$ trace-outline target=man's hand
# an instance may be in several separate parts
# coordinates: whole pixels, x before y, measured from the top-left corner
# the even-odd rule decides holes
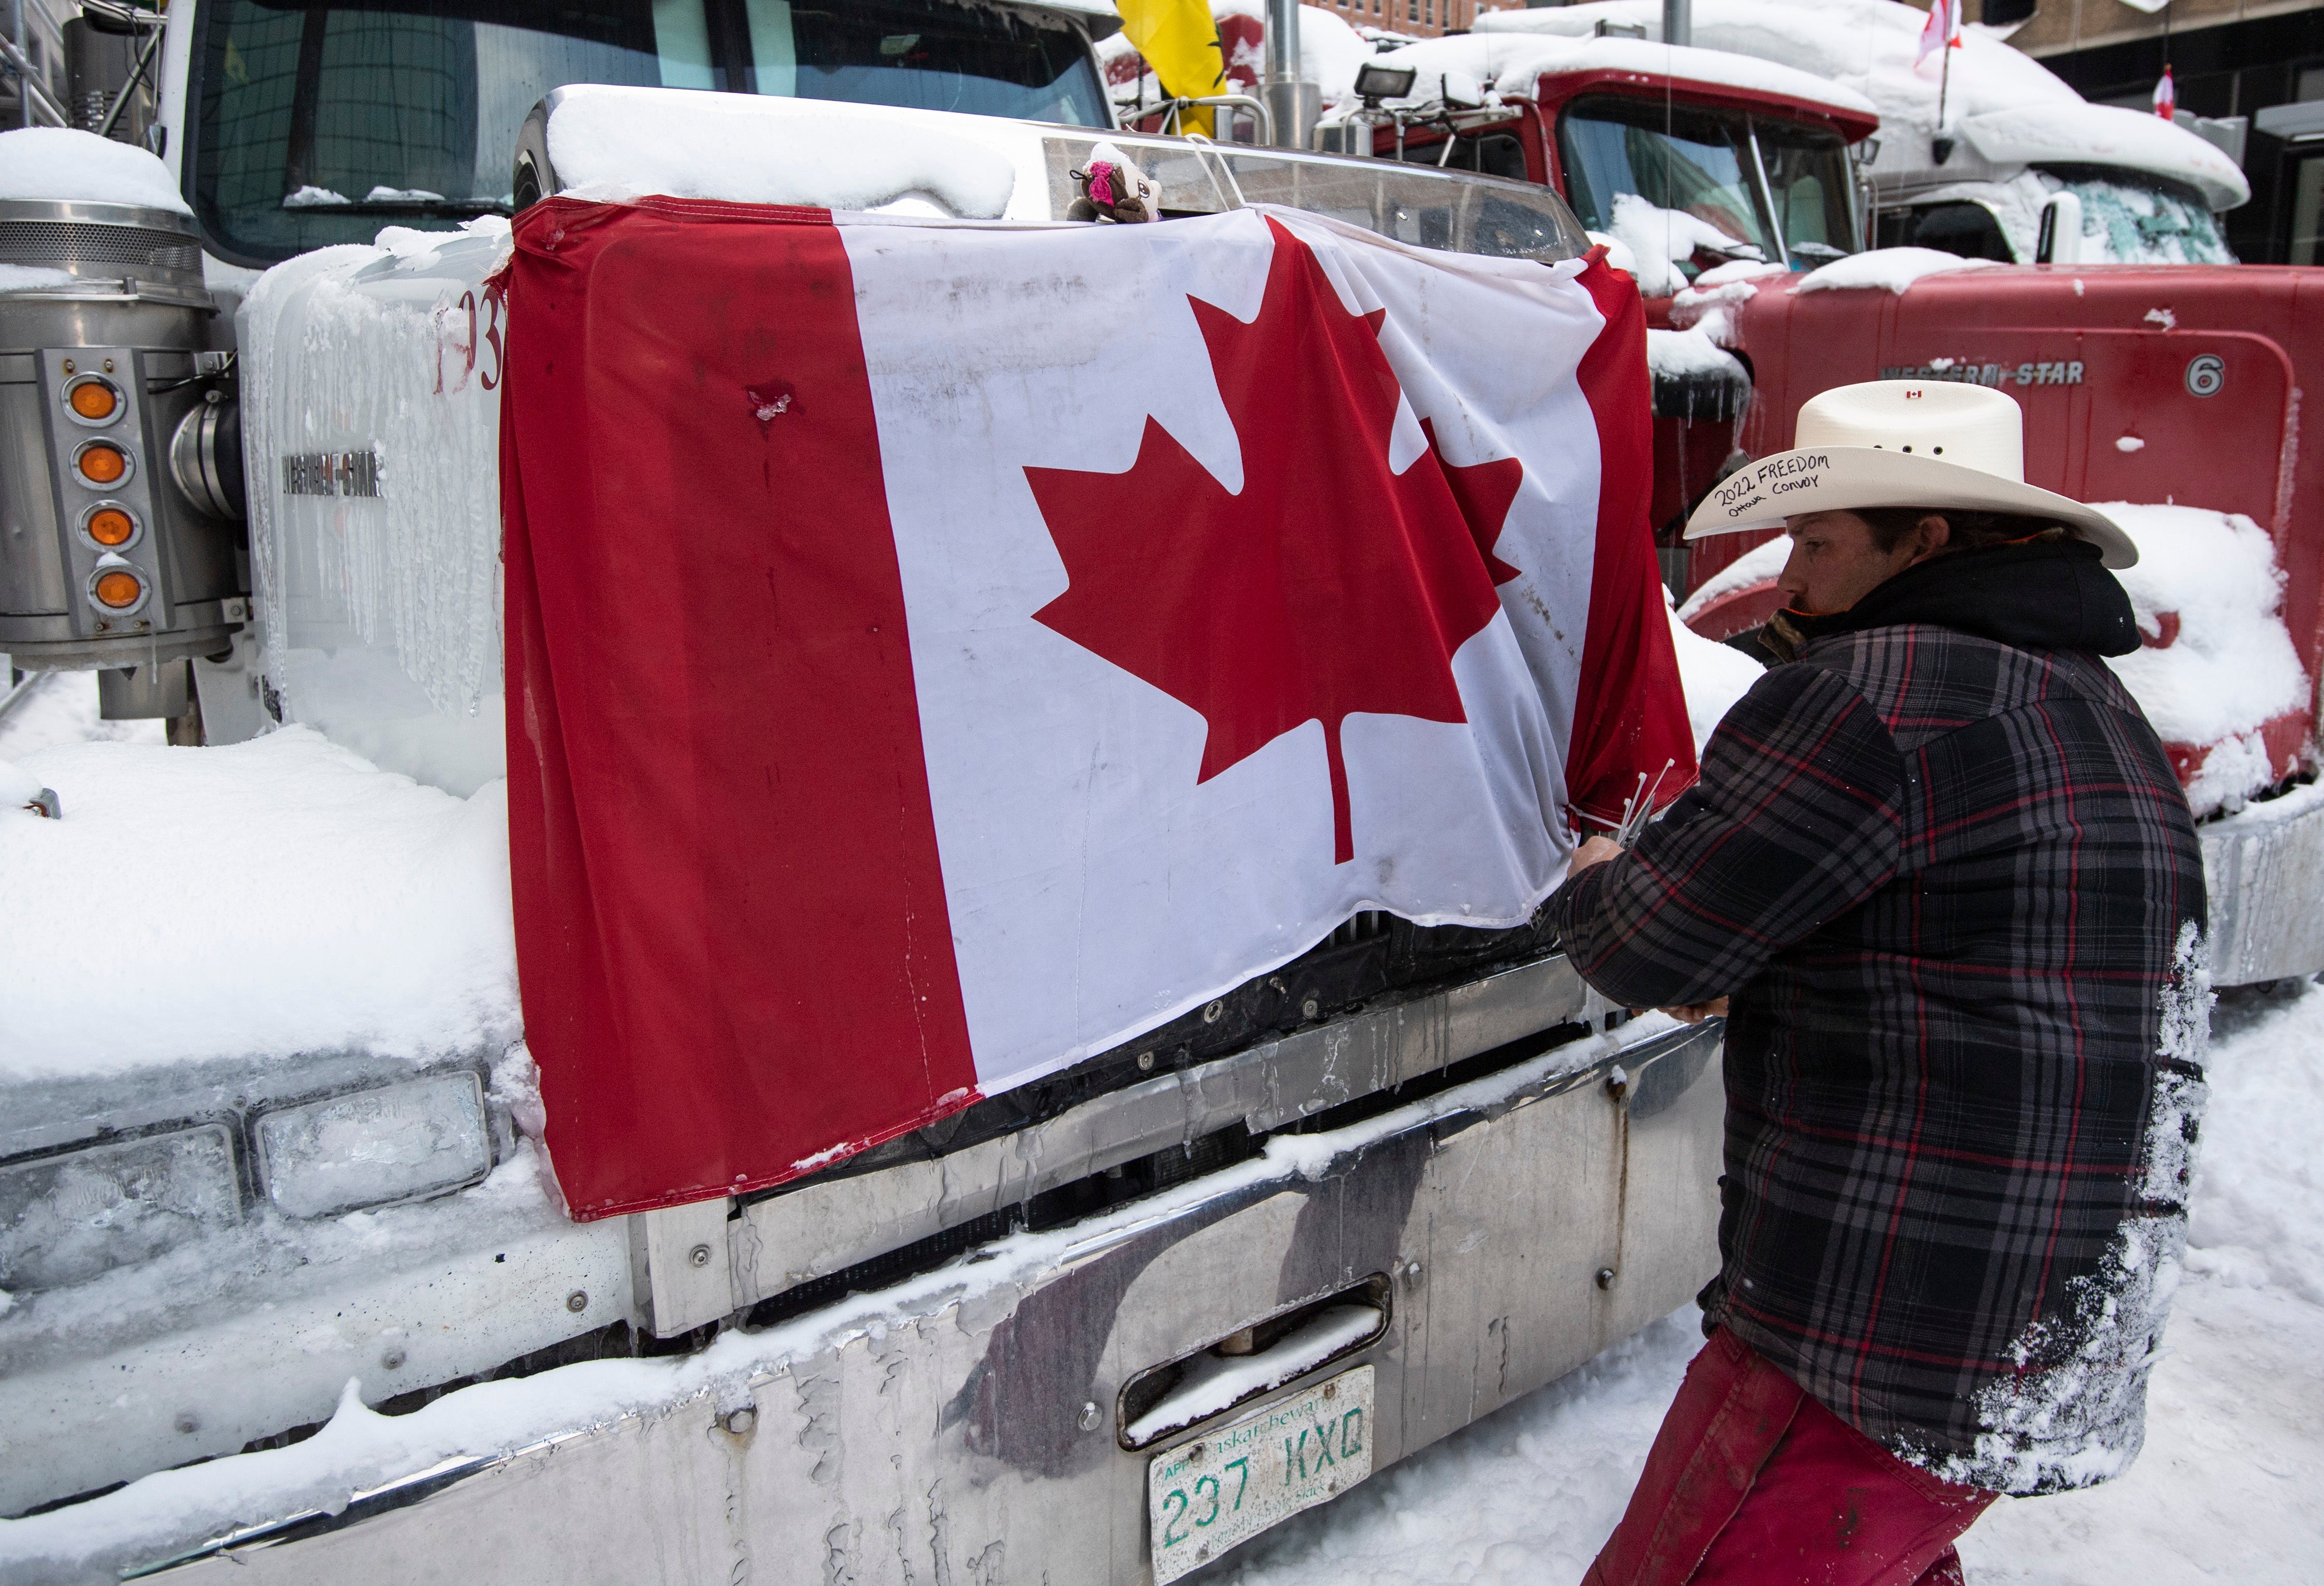
[[[1609,836],[1596,834],[1587,839],[1575,853],[1569,866],[1567,881],[1591,868],[1613,859],[1626,851]],[[1686,1024],[1697,1024],[1710,1017],[1725,1017],[1729,1009],[1729,997],[1721,996],[1703,1002],[1664,1009],[1659,1010]]]
[[[1624,852],[1623,848],[1611,838],[1602,834],[1595,834],[1587,839],[1576,853],[1570,863],[1567,875],[1568,881],[1592,867],[1615,858]]]

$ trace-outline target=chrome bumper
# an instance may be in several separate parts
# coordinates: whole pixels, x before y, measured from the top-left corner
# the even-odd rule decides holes
[[[2215,984],[2225,988],[2324,972],[2324,782],[2319,782],[2200,827],[2209,896],[2211,972]]]
[[[711,1579],[1001,1580],[1137,1582],[1148,1580],[1147,1460],[1226,1417],[1196,1424],[1136,1454],[1121,1448],[1118,1393],[1130,1379],[1295,1305],[1384,1275],[1390,1314],[1378,1341],[1281,1390],[1366,1362],[1377,1369],[1377,1463],[1382,1467],[1548,1381],[1688,1299],[1713,1270],[1722,1101],[1714,1026],[1635,1042],[1585,1041],[1333,1133],[1279,1135],[1261,1157],[1052,1233],[1018,1235],[942,1271],[675,1362],[622,1362],[620,1413],[541,1421],[607,1376],[586,1365],[454,1394],[410,1417],[410,1469],[336,1488],[325,1450],[260,1513],[245,1492],[232,1527],[165,1539],[150,1518],[170,1489],[131,1490],[36,1518],[0,1544],[0,1571],[13,1581],[111,1580],[120,1572],[197,1581],[564,1581],[693,1585]],[[427,1444],[429,1428],[475,1417],[461,1399],[501,1390],[511,1436],[497,1446]],[[149,1479],[155,1483],[233,1487],[237,1459]],[[636,1375],[658,1370],[668,1392],[641,1408]]]

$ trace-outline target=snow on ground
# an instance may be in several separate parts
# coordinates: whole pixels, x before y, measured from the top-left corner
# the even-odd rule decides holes
[[[98,742],[115,742],[161,745],[166,739],[161,720],[106,721],[100,718],[97,673],[93,671],[28,674],[17,691],[0,702],[0,761],[19,761],[39,751],[60,745]]]
[[[85,696],[69,686],[0,724],[0,758],[60,795],[62,819],[0,808],[0,897],[84,896],[93,878],[135,877],[136,909],[74,912],[14,935],[0,991],[0,1081],[281,1051],[363,1050],[417,1056],[505,1045],[519,1033],[503,782],[464,800],[385,771],[306,728],[290,728],[240,745],[191,750],[136,742],[56,742],[95,702],[93,682]],[[141,997],[117,995],[121,964],[137,964]],[[216,833],[245,832],[246,841],[220,844]]]
[[[1972,1586],[2076,1586],[2235,1581],[2240,1586],[2288,1586],[2316,1581],[2324,1547],[2324,986],[2245,991],[2223,995],[2209,1062],[2213,1092],[2197,1178],[2187,1270],[2152,1387],[2146,1450],[2126,1477],[2087,1492],[1998,1502],[1965,1537],[1960,1547]],[[1286,1586],[1327,1578],[1339,1586],[1571,1586],[1617,1522],[1700,1332],[1691,1306],[1554,1383],[1269,1534],[1192,1579],[1211,1586]]]

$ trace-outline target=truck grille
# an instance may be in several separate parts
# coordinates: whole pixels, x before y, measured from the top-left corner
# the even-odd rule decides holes
[[[180,234],[128,226],[58,221],[0,220],[0,263],[101,274],[124,270],[200,279],[200,247]]]

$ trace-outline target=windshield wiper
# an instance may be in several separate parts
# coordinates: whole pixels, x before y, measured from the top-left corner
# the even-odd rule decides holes
[[[470,218],[487,214],[507,217],[514,215],[513,204],[506,199],[421,199],[321,201],[292,202],[286,198],[280,207],[294,213],[339,214],[371,217],[409,216]]]

